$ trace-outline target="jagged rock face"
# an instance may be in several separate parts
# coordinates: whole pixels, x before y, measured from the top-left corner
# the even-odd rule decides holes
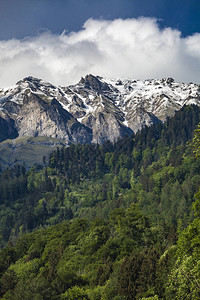
[[[98,93],[102,93],[104,91],[112,92],[112,90],[107,83],[100,81],[99,78],[92,75],[86,75],[86,77],[81,79],[79,83],[81,86],[82,84],[85,89],[94,90]]]
[[[132,134],[134,132],[122,123],[125,122],[124,115],[120,109],[114,105],[112,101],[104,96],[94,96],[94,98],[89,101],[87,105],[95,108],[95,109],[87,111],[82,118],[82,123],[88,127],[92,129],[93,134],[93,138],[92,142],[101,144],[107,140],[113,142],[117,141],[118,138],[123,136]]]
[[[108,80],[98,76],[88,75],[84,78],[81,78],[80,82],[75,85],[64,87],[57,87],[40,79],[28,77],[20,81],[12,88],[0,90],[0,110],[13,122],[11,127],[16,128],[20,136],[47,136],[61,138],[66,144],[75,143],[90,143],[90,142],[102,144],[105,140],[115,141],[120,137],[131,134],[140,130],[145,126],[160,122],[164,122],[167,116],[171,116],[184,105],[195,104],[200,106],[200,85],[189,83],[191,84],[177,83],[171,78],[159,80],[118,80],[112,79]]]
[[[112,142],[116,142],[119,137],[123,137],[123,136],[132,134],[133,133],[131,129],[123,125],[123,123],[118,120],[114,114],[112,114],[104,112],[97,112],[93,115],[89,115],[84,121],[86,125],[87,126],[92,129],[93,134],[93,138],[92,142],[95,143],[102,144],[106,141],[109,140]]]
[[[65,140],[66,144],[73,143],[90,143],[92,138],[91,130],[86,127],[78,122],[72,115],[62,108],[62,107],[56,99],[45,101],[35,94],[31,93],[24,96],[23,103],[21,107],[15,120],[16,126],[18,130],[19,136],[49,136],[53,138],[57,138]]]
[[[148,126],[159,123],[160,121],[154,114],[147,111],[143,108],[142,107],[138,107],[135,111],[129,111],[127,115],[127,123],[134,132],[140,131],[143,127]]]
[[[0,142],[6,139],[15,139],[18,135],[18,133],[15,127],[15,125],[14,120],[13,120],[7,115],[1,111],[0,112]]]
[[[69,87],[65,89],[66,95],[71,97],[75,95],[76,101],[67,102],[63,102],[69,112],[76,116],[78,121],[83,123],[93,129],[93,143],[99,139],[94,136],[98,127],[99,136],[104,135],[103,124],[100,129],[95,120],[98,122],[97,112],[104,113],[106,111],[107,116],[104,120],[108,120],[108,114],[112,114],[116,117],[109,126],[113,126],[113,136],[121,137],[126,134],[140,130],[145,126],[149,126],[156,123],[165,121],[168,116],[170,117],[184,105],[195,104],[200,106],[200,86],[196,84],[187,84],[175,82],[172,78],[157,80],[117,80],[113,79],[109,80],[91,75],[88,75],[77,84]],[[117,131],[117,122],[121,129]],[[112,135],[109,131],[110,139],[112,141]],[[78,100],[81,105],[77,104]]]

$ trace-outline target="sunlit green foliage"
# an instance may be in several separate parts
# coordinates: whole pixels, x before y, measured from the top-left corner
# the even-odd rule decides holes
[[[163,125],[161,124],[144,129],[132,137],[127,137],[114,144],[108,142],[103,145],[72,145],[66,148],[58,148],[49,156],[49,165],[45,159],[44,167],[34,166],[28,170],[18,165],[11,169],[3,170],[0,176],[0,229],[2,249],[0,253],[0,299],[67,299],[116,300],[149,299],[153,300],[170,299],[200,299],[200,273],[200,158],[194,156],[192,148],[185,143],[193,137],[194,130],[200,119],[200,111],[197,106],[185,107]]]

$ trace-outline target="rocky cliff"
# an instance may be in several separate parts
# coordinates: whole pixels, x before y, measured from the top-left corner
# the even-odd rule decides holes
[[[120,137],[131,134],[140,130],[145,126],[149,126],[154,123],[160,122],[164,122],[167,116],[171,116],[184,105],[195,104],[200,106],[200,85],[191,83],[190,84],[178,83],[171,78],[158,80],[118,80],[112,79],[108,80],[98,76],[88,75],[82,79],[75,85],[64,87],[57,87],[40,79],[31,77],[27,77],[20,81],[13,87],[0,90],[0,141],[9,138],[14,138],[17,136],[44,136],[62,139],[65,144],[76,143],[97,143],[101,144],[107,140],[114,142]]]

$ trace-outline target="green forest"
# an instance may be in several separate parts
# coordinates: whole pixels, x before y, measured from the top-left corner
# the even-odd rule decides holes
[[[115,144],[108,142],[102,145],[71,145],[67,147],[58,148],[47,157],[43,156],[41,165],[34,165],[29,169],[17,164],[12,168],[0,169],[0,299],[21,300],[48,300],[80,299],[101,300],[135,300],[200,299],[200,125],[200,108],[194,105],[185,106],[171,118],[167,118],[166,122],[146,127],[136,134],[119,139]]]

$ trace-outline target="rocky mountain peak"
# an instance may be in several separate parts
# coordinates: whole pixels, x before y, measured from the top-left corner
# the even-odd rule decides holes
[[[30,82],[35,83],[33,82],[38,82],[43,81],[41,79],[31,76],[27,76],[29,77],[26,77],[16,83],[16,84],[20,84],[22,82]]]
[[[142,129],[142,127],[146,126],[159,122],[164,122],[167,116],[171,116],[184,105],[195,104],[200,106],[200,85],[191,83],[190,84],[180,83],[171,78],[139,80],[123,79],[106,79],[102,77],[89,74],[80,80],[79,83],[65,87],[58,87],[42,80],[31,76],[27,77],[20,81],[12,88],[0,90],[0,110],[4,113],[2,118],[6,121],[1,122],[8,131],[16,133],[14,127],[20,136],[29,134],[33,136],[42,135],[61,138],[67,143],[87,142],[102,143],[107,140],[114,141],[123,136]],[[5,123],[9,121],[9,126],[5,127]]]
[[[97,76],[96,76],[89,74],[90,75],[86,75],[85,78],[82,77],[79,83],[80,84],[84,86],[84,88],[89,89],[95,90],[97,92],[107,91],[111,91],[111,90],[108,84],[104,82],[101,81],[101,77]]]
[[[52,90],[56,89],[56,87],[50,83],[47,82],[37,78],[31,76],[27,76],[29,77],[26,77],[22,80],[18,81],[16,84],[19,88],[23,89],[28,88],[30,88],[33,92],[42,91],[45,89],[52,89]]]

